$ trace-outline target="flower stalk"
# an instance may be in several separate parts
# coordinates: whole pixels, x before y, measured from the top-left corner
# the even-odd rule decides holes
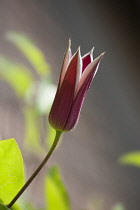
[[[51,156],[55,149],[62,133],[63,132],[57,131],[56,132],[56,133],[54,141],[52,145],[52,146],[47,154],[41,163],[32,175],[21,189],[17,194],[7,206],[9,208],[11,208],[13,205],[17,200],[23,193],[35,178],[39,173],[44,166],[47,162]]]

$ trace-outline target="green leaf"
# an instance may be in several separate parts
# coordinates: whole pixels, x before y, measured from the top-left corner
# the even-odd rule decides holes
[[[0,204],[0,210],[8,210],[10,209],[6,206],[2,204]]]
[[[113,210],[125,210],[124,206],[120,203],[116,204],[112,209]]]
[[[68,195],[60,177],[60,175],[59,171],[57,167],[52,167],[49,171],[49,172],[46,177],[45,182],[45,187],[46,205],[47,206],[46,209],[49,210],[55,210],[53,209],[62,210],[70,210],[70,205]]]
[[[140,167],[140,151],[133,151],[135,152],[131,152],[123,155],[119,158],[119,162],[122,164],[127,165],[131,165],[136,167]]]
[[[24,184],[25,183],[24,170],[24,166],[22,156],[17,144],[15,140],[13,139],[10,139],[6,140],[1,140],[0,143],[0,198],[3,202],[4,204],[8,204],[18,192]]]
[[[9,60],[2,56],[0,56],[0,76],[9,83],[14,90],[18,96],[22,97],[25,96],[26,93],[29,88],[33,82],[33,79],[28,69],[22,65],[20,64],[14,63],[14,62]]]
[[[41,51],[37,48],[33,42],[25,35],[21,33],[13,32],[15,31],[10,31],[7,35],[8,40],[15,44],[21,52],[22,52],[32,65],[36,71],[39,75],[45,75],[50,73],[50,69],[49,65],[45,62],[45,58]]]

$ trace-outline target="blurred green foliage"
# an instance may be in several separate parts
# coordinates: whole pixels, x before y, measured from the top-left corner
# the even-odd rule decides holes
[[[41,139],[40,126],[40,117],[37,111],[34,107],[32,107],[26,106],[28,107],[24,107],[24,112],[23,110],[24,115],[25,127],[24,146],[29,150],[30,148],[36,151],[38,155],[44,151],[42,146],[41,145],[39,140]],[[29,147],[32,145],[33,145],[33,147]]]
[[[54,135],[53,134],[53,129],[48,125],[47,120],[48,115],[55,95],[56,90],[56,86],[52,83],[50,65],[45,61],[45,57],[38,47],[36,46],[30,38],[23,34],[11,31],[6,34],[6,37],[11,43],[15,45],[20,52],[26,57],[29,63],[33,66],[34,72],[24,65],[20,63],[15,62],[4,56],[0,55],[0,77],[11,86],[15,93],[22,101],[22,108],[24,120],[24,146],[30,151],[37,154],[42,154],[45,149],[45,145],[49,148],[52,144]],[[41,139],[46,139],[46,143],[42,146]]]
[[[136,167],[140,167],[140,151],[132,151],[134,152],[130,152],[121,156],[119,159],[119,161],[121,164],[135,166]]]
[[[11,32],[7,33],[7,36],[6,36],[8,40],[17,46],[19,50],[23,53],[39,75],[48,75],[50,72],[50,66],[46,63],[45,58],[43,54],[35,45],[32,41],[32,40],[27,37],[26,35],[19,33],[18,33],[14,31],[9,31]]]
[[[51,168],[48,173],[45,180],[45,189],[46,205],[46,209],[49,210],[55,210],[53,209],[62,210],[70,210],[70,204],[69,200],[68,195],[65,188],[63,183],[62,182],[58,168],[55,166]]]
[[[88,209],[95,210],[104,210],[105,203],[106,201],[102,198],[103,199],[99,198],[101,199],[95,199],[97,200],[94,199],[91,204],[90,206],[92,206]],[[126,210],[123,204],[119,202],[115,204],[111,207],[111,210]]]
[[[112,210],[125,210],[125,207],[121,204],[123,203],[117,203],[117,204],[113,206]]]
[[[5,80],[5,81],[9,83],[14,90],[17,95],[17,96],[21,97],[21,98],[25,96],[26,93],[30,87],[33,82],[33,78],[31,74],[26,67],[20,64],[16,64],[8,59],[2,56],[0,56],[0,74],[1,78]]]

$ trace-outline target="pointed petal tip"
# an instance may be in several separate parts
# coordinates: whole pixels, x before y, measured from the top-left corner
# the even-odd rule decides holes
[[[91,63],[93,60],[93,55],[94,47],[92,47],[91,51],[89,53],[91,59]]]
[[[105,50],[103,53],[101,53],[102,58],[106,52]]]
[[[68,43],[68,48],[72,47],[71,46],[71,38],[69,38]]]
[[[80,45],[78,48],[78,52],[81,53]]]
[[[93,53],[95,47],[93,47],[90,52],[90,54],[94,54]]]
[[[78,51],[80,52],[80,45],[77,50]]]
[[[68,40],[67,50],[68,52],[71,48],[71,39]]]
[[[80,46],[79,46],[75,54],[76,55],[81,56],[81,53]]]
[[[100,61],[101,61],[101,60],[106,52],[102,52],[104,53],[100,53],[102,54],[98,57]]]
[[[96,59],[100,59],[98,60],[100,61],[106,52],[104,52],[100,54]]]

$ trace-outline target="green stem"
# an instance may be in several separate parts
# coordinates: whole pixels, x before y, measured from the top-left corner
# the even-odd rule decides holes
[[[60,137],[62,132],[60,131],[56,131],[56,133],[54,141],[52,145],[52,146],[42,162],[41,163],[36,170],[32,175],[21,189],[17,194],[7,206],[9,208],[11,208],[13,205],[22,194],[31,183],[41,170],[48,160],[52,154],[55,149]]]

